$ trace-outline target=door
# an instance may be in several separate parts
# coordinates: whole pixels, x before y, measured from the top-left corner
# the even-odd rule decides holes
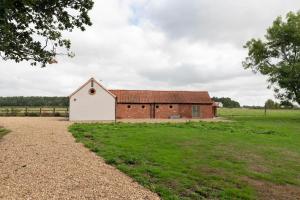
[[[155,104],[150,104],[150,118],[155,118]]]
[[[192,105],[192,118],[199,118],[200,116],[200,106],[198,105]]]

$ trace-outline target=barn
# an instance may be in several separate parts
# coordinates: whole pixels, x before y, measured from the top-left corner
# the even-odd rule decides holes
[[[189,118],[214,118],[214,112],[213,103],[207,91],[168,91],[146,90],[109,90],[105,88],[98,82],[95,79],[91,78],[82,86],[69,96],[70,102],[70,111],[69,118],[71,121],[92,120],[104,120],[127,119],[148,119]]]
[[[91,78],[84,84],[69,96],[69,120],[74,121],[81,121],[85,120],[89,121],[108,120],[115,120],[116,116],[116,96],[106,89],[99,83],[95,79]]]

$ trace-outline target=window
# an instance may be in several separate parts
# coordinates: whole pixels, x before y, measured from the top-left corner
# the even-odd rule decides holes
[[[168,107],[171,109],[174,107],[171,105]]]
[[[96,92],[97,91],[93,88],[91,88],[90,87],[89,92],[90,95],[94,95]]]
[[[142,106],[143,110],[145,107],[143,104]]]
[[[94,87],[94,81],[92,79],[91,83],[91,87]]]
[[[131,105],[127,105],[127,108],[131,108]]]
[[[159,107],[157,104],[156,106],[157,110]]]
[[[72,100],[77,101],[77,99],[75,98]]]

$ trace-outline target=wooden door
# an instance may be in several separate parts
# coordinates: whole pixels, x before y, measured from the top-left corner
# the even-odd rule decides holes
[[[150,118],[155,118],[155,104],[150,104]]]
[[[192,118],[199,118],[200,116],[200,106],[198,105],[192,105]]]

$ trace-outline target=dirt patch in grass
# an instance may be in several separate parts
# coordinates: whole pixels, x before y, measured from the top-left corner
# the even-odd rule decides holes
[[[284,149],[282,151],[281,149],[281,154],[283,158],[287,158],[296,160],[300,160],[300,157],[298,153],[293,151],[289,151]]]
[[[251,171],[252,171],[260,173],[267,173],[271,171],[266,167],[262,165],[252,164],[251,164],[249,168],[250,170]]]
[[[244,180],[245,181],[256,189],[258,197],[261,199],[269,199],[284,200],[291,199],[296,200],[300,200],[300,187],[292,185],[279,185],[265,181],[252,179],[248,177],[245,177]]]

